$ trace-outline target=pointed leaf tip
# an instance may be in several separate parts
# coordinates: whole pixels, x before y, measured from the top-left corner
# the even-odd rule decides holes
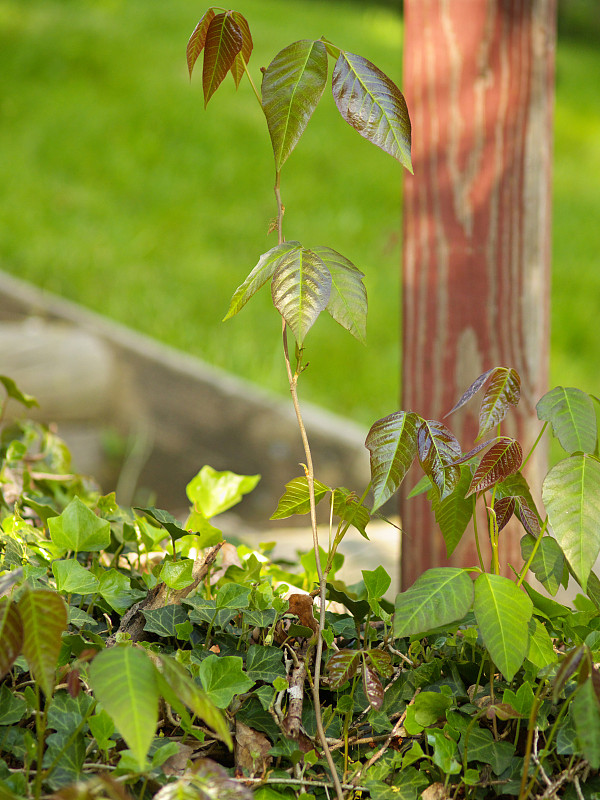
[[[249,62],[253,49],[253,42],[248,22],[241,13],[234,11],[232,15],[242,35],[242,46],[241,51],[237,54],[231,67],[231,71],[236,88],[238,88],[244,73],[244,65]]]
[[[189,39],[186,50],[186,55],[189,74],[191,79],[193,70],[196,62],[199,56],[204,48],[208,29],[211,22],[215,15],[214,10],[210,7],[197,24]]]
[[[203,87],[205,107],[233,65],[236,57],[243,47],[243,35],[231,12],[226,12],[214,16],[210,22],[206,33],[204,62],[203,67]]]

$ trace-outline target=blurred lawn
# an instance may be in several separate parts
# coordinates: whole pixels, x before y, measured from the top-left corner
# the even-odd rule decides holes
[[[200,71],[188,84],[184,44],[206,6],[179,0],[0,0],[0,263],[0,267],[218,365],[281,392],[286,391],[278,318],[265,287],[235,319],[221,325],[232,292],[275,239],[267,236],[268,221],[275,214],[270,144],[263,117],[245,80],[236,96],[229,78],[203,111]],[[340,119],[327,90],[311,124],[283,171],[282,185],[287,239],[298,238],[306,245],[327,244],[345,254],[365,272],[370,305],[367,349],[323,316],[306,341],[310,366],[302,380],[302,396],[367,423],[397,408],[401,166],[365,142]],[[552,361],[554,380],[600,393],[597,361],[597,312],[600,299],[600,55],[596,44],[566,39],[559,43],[557,81]],[[394,11],[373,3],[242,0],[235,6],[248,17],[256,44],[250,66],[256,81],[275,53],[294,39],[325,37],[368,58],[400,81],[402,22]]]

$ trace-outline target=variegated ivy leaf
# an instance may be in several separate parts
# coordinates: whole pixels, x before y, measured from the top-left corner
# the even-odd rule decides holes
[[[365,445],[370,450],[371,477],[373,492],[373,512],[386,502],[398,488],[412,464],[417,452],[417,427],[421,420],[414,412],[400,411],[379,420],[372,426],[366,438]]]
[[[441,423],[435,420],[422,420],[417,433],[418,458],[424,471],[430,478],[439,491],[441,500],[444,500],[452,492],[460,477],[460,468],[453,463],[460,457],[462,452],[460,445],[452,432]]]
[[[522,450],[520,444],[515,440],[508,437],[500,437],[498,441],[494,444],[482,458],[478,467],[472,479],[467,496],[477,492],[483,491],[493,486],[503,480],[509,475],[517,472],[522,462]]]

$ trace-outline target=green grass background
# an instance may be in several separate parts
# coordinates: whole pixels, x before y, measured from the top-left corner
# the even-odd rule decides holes
[[[282,393],[286,391],[278,318],[265,287],[235,319],[221,323],[232,293],[264,252],[277,242],[266,231],[275,212],[270,144],[261,112],[246,80],[236,94],[229,77],[204,111],[200,71],[189,84],[185,59],[185,42],[206,6],[181,0],[0,0],[0,268]],[[306,245],[327,244],[343,253],[365,272],[370,308],[367,349],[323,315],[306,341],[310,366],[302,380],[302,396],[367,424],[397,408],[399,388],[399,278],[401,215],[401,167],[363,140],[339,118],[328,89],[306,133],[284,168],[282,179],[286,237],[300,239]],[[558,46],[554,187],[552,342],[552,381],[600,393],[597,352],[600,297],[600,43],[590,36],[590,26],[566,25]],[[240,0],[236,7],[248,17],[256,44],[250,66],[256,82],[275,53],[294,39],[325,37],[368,58],[399,82],[401,78],[402,19],[395,9],[373,2],[286,0]]]

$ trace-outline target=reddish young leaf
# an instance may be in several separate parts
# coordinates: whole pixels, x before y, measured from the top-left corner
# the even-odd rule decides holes
[[[327,671],[329,675],[331,689],[337,689],[347,681],[351,680],[357,670],[359,655],[358,651],[347,649],[341,649],[332,655],[327,664]]]
[[[208,29],[211,22],[215,15],[213,8],[209,8],[200,20],[189,39],[187,46],[186,53],[189,74],[191,79],[194,66],[200,54],[204,48]]]
[[[514,369],[499,367],[494,369],[482,401],[479,416],[479,431],[476,441],[480,440],[484,434],[498,425],[505,417],[510,405],[516,406],[520,398],[520,377]]]
[[[562,661],[554,679],[553,694],[553,701],[555,704],[558,700],[561,692],[569,679],[579,668],[583,659],[587,656],[587,649],[585,644],[580,644],[567,653]]]
[[[467,389],[455,405],[443,418],[447,417],[465,405],[479,390],[484,384],[494,370],[494,367],[479,376]]]
[[[8,672],[19,655],[22,647],[24,634],[21,618],[16,605],[3,597],[0,601],[0,680]]]
[[[203,87],[205,107],[216,90],[231,68],[238,53],[242,50],[243,42],[243,35],[231,12],[216,14],[211,21],[206,34],[203,70]]]
[[[248,64],[253,48],[253,42],[250,30],[249,25],[246,19],[240,12],[235,11],[231,13],[242,35],[243,41],[241,50],[235,57],[231,70],[232,76],[234,80],[236,88],[238,88],[244,73],[244,64]]]
[[[385,677],[390,677],[394,672],[391,662],[391,657],[389,652],[378,649],[369,649],[366,654],[372,665],[379,673]]]
[[[362,672],[364,692],[372,708],[378,710],[382,707],[384,698],[384,693],[382,684],[376,672],[372,667],[368,665],[365,659],[363,659]]]
[[[500,441],[500,437],[497,437],[483,442],[476,446],[466,453],[461,455],[461,457],[456,459],[453,463],[455,465],[459,465],[465,463],[469,461],[479,452],[487,447],[489,447],[499,441]]]
[[[522,449],[518,442],[508,437],[500,437],[499,441],[491,447],[489,451],[484,455],[472,479],[471,484],[467,493],[467,497],[474,493],[483,491],[503,480],[509,475],[518,471],[522,461]]]
[[[414,412],[399,411],[375,422],[368,433],[365,443],[370,452],[371,477],[373,490],[373,502],[372,513],[387,501],[399,487],[412,464],[417,452],[417,427],[421,420]]]
[[[527,532],[536,538],[537,538],[541,530],[539,518],[536,511],[530,508],[525,498],[521,496],[515,497],[516,505],[515,514]]]
[[[435,420],[423,420],[418,430],[417,437],[418,458],[424,471],[438,488],[441,500],[445,499],[452,492],[460,477],[460,468],[453,463],[461,456],[461,449],[460,445],[452,433],[441,423]]]
[[[498,528],[498,531],[502,530],[506,525],[515,512],[516,504],[516,499],[513,497],[504,497],[495,501],[494,506],[494,511],[496,515],[496,520]]]

